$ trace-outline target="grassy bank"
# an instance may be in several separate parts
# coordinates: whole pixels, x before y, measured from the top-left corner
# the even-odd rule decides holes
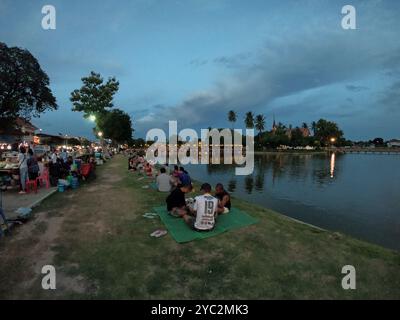
[[[155,240],[148,235],[164,225],[157,219],[146,219],[141,216],[147,212],[152,212],[152,207],[164,203],[165,195],[142,187],[148,184],[147,178],[138,181],[138,175],[126,172],[126,158],[117,157],[99,170],[97,180],[82,187],[78,191],[54,195],[35,210],[36,219],[19,230],[17,234],[0,244],[0,284],[0,298],[94,298],[127,299],[284,299],[367,299],[400,298],[400,254],[395,252],[342,235],[313,228],[296,222],[269,210],[234,198],[234,205],[259,219],[259,224],[228,232],[216,237],[184,244],[177,244],[170,235]],[[40,267],[44,264],[53,264],[57,271],[57,290],[51,292],[40,290]],[[346,291],[341,288],[342,267],[349,264],[355,266],[357,273],[357,289]]]

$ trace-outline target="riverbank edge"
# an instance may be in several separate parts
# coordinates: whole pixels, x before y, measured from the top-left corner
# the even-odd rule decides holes
[[[329,150],[309,151],[301,151],[297,150],[295,151],[291,150],[287,151],[276,151],[270,150],[272,151],[254,151],[253,154],[256,155],[275,155],[279,154],[281,155],[285,154],[296,155],[326,155],[331,153],[333,151]]]
[[[308,227],[317,231],[326,233],[335,236],[341,236],[346,238],[352,240],[359,242],[364,245],[371,246],[381,250],[393,253],[400,257],[400,251],[390,248],[385,247],[379,244],[373,243],[338,231],[326,229],[310,223],[305,222],[295,218],[291,217],[267,207],[262,206],[258,204],[252,203],[237,196],[231,195],[232,201],[235,204],[239,204],[240,207],[244,208],[250,206],[255,209],[250,210],[246,210],[247,213],[260,219],[260,216],[255,210],[263,211],[267,214],[272,214],[278,218],[288,221],[294,222],[294,223]],[[195,190],[199,190],[202,183],[205,183],[198,180],[192,180]]]

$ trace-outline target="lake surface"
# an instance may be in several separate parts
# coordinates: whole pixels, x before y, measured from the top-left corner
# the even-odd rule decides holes
[[[249,176],[235,176],[235,167],[230,165],[189,165],[185,166],[192,177],[197,180],[210,183],[214,186],[218,182],[222,182],[227,190],[235,196],[251,202],[256,203],[302,221],[333,231],[338,231],[342,233],[400,251],[400,155],[359,154],[341,154],[331,155],[309,154],[264,154],[255,156],[255,168],[253,174]]]

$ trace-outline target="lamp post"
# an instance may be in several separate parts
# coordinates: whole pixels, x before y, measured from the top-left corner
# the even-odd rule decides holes
[[[100,130],[97,134],[100,140],[100,144],[103,154],[104,152],[103,137],[103,132],[101,131]]]

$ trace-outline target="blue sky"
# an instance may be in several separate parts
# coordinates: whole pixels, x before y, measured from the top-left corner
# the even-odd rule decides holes
[[[349,139],[369,139],[378,136],[386,138],[400,137],[400,1],[380,0],[347,1],[335,0],[276,1],[214,0],[133,0],[129,1],[55,0],[40,1],[0,0],[0,40],[8,45],[26,48],[36,57],[50,78],[52,89],[57,98],[59,110],[47,113],[32,121],[47,132],[91,136],[91,125],[78,113],[71,112],[70,92],[82,85],[80,79],[92,70],[99,72],[105,77],[114,76],[120,81],[120,89],[115,99],[115,106],[124,110],[132,116],[136,137],[142,136],[153,127],[166,128],[167,120],[178,120],[178,128],[229,127],[226,114],[231,108],[238,112],[239,120],[235,127],[242,127],[244,113],[248,111],[265,114],[269,128],[274,114],[277,120],[294,126],[323,117],[338,122]],[[353,4],[357,11],[357,30],[345,30],[341,28],[341,7],[346,4]],[[42,5],[53,4],[57,11],[57,30],[46,31],[41,28]]]

